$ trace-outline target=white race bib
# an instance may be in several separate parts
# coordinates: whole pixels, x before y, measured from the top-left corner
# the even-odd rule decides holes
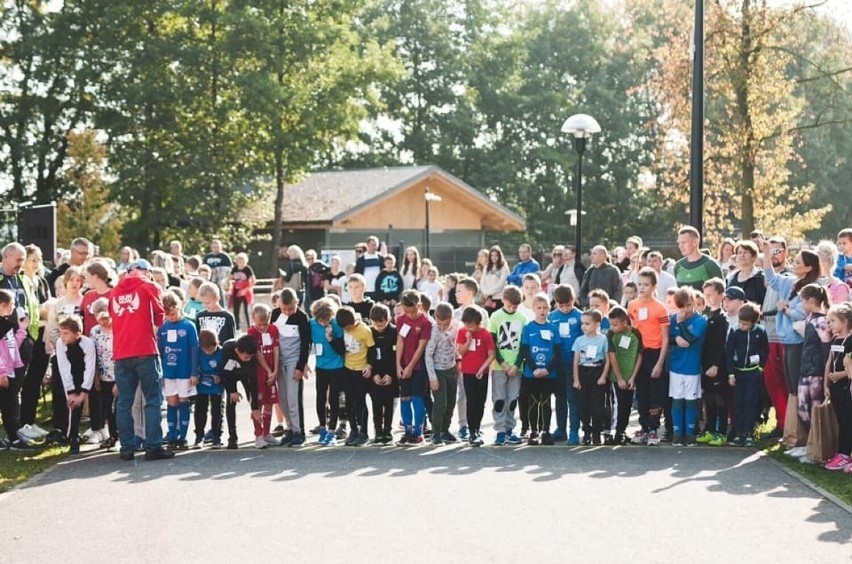
[[[403,338],[405,338],[409,333],[411,329],[410,325],[405,324],[400,327],[399,331],[399,335]]]
[[[21,320],[29,316],[26,309],[22,307],[17,307],[16,310],[18,319]]]
[[[468,350],[472,352],[477,350],[477,339],[473,338],[472,340],[471,338],[470,344]]]
[[[627,336],[621,336],[619,342],[619,347],[624,349],[628,349],[630,345],[631,339]]]
[[[381,348],[376,347],[376,360],[382,360],[382,352]]]
[[[760,356],[758,355],[751,355],[749,358],[749,362],[752,364],[758,364],[760,360]]]
[[[314,343],[314,348],[316,356],[322,356],[323,352],[323,344],[321,343]]]
[[[596,345],[588,345],[586,352],[586,357],[591,360],[595,358],[597,354],[598,348]]]
[[[240,368],[240,363],[233,359],[229,359],[227,363],[225,364],[224,369],[226,371],[231,371],[236,370]]]
[[[267,332],[263,332],[265,333],[262,333],[262,346],[272,346],[272,339],[271,335]]]
[[[647,320],[649,316],[649,312],[648,308],[639,308],[638,311],[638,319],[641,321]]]
[[[71,315],[75,313],[75,311],[76,307],[72,304],[65,304],[62,309],[62,314],[65,315]]]
[[[542,330],[541,329],[540,334],[543,340],[547,341],[551,341],[552,337],[552,332],[549,330]]]
[[[294,338],[299,336],[298,325],[288,324],[280,328],[280,336],[287,338]]]
[[[831,352],[839,353],[843,353],[845,349],[843,345],[832,345],[831,348]]]
[[[167,342],[172,343],[176,343],[177,341],[177,330],[172,329],[168,329],[170,330],[167,330]]]
[[[570,334],[570,323],[568,322],[563,322],[559,323],[559,333],[561,338],[567,338]]]

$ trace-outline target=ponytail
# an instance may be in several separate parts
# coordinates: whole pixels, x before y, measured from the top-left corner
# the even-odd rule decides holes
[[[811,299],[816,300],[819,305],[824,308],[828,308],[831,304],[828,292],[825,287],[814,283],[812,283],[805,286],[799,291],[799,295],[802,300],[807,299]]]

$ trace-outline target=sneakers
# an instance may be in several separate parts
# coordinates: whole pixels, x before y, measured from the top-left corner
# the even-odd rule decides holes
[[[76,437],[69,439],[70,448],[69,449],[69,454],[74,455],[78,455],[80,452],[80,439]],[[16,443],[21,440],[20,438]]]
[[[415,435],[409,438],[409,444],[415,446],[421,445],[424,441],[424,440],[423,436],[419,435]]]
[[[852,462],[849,463],[843,468],[843,472],[846,474],[852,475]]]
[[[280,446],[281,442],[279,438],[274,436],[271,433],[263,437],[264,442],[269,446]]]
[[[284,433],[285,431],[283,427],[283,425],[278,425],[272,430],[271,434],[277,437],[281,437]]]
[[[575,446],[580,444],[579,433],[578,431],[570,431],[568,437],[568,445],[570,445]]]
[[[611,446],[615,444],[615,440],[613,436],[609,433],[605,433],[603,437],[603,444],[607,446]]]
[[[830,459],[825,463],[824,467],[828,470],[843,470],[845,466],[852,462],[852,458],[849,456],[841,453],[837,453]]]
[[[287,445],[289,447],[295,447],[303,445],[305,443],[306,439],[304,432],[299,432],[297,433],[293,433],[291,438]],[[282,437],[282,444],[284,442]]]
[[[602,436],[598,433],[594,433],[592,436],[592,444],[596,446],[598,446],[602,444],[601,437]]]
[[[346,439],[348,435],[345,424],[341,423],[337,428],[335,431],[335,435],[337,440],[344,440]]]
[[[120,459],[120,460],[125,461],[133,461],[135,457],[135,453],[131,450],[132,451],[123,451],[119,453]]]
[[[479,447],[483,445],[483,441],[480,435],[474,432],[475,433],[470,433],[469,442],[470,447]]]
[[[514,445],[519,445],[523,443],[523,439],[514,434],[509,432],[506,437],[506,444],[516,446]]]
[[[643,445],[647,444],[647,439],[648,435],[642,430],[637,430],[634,434],[630,442],[635,445]]]
[[[204,442],[204,437],[202,436],[197,436],[193,444],[193,449],[199,449],[203,446]]]
[[[711,440],[706,443],[710,446],[724,446],[728,443],[725,434],[720,433],[716,433]]]
[[[356,437],[355,442],[355,446],[363,446],[367,444],[369,439],[368,440],[368,435],[365,431],[364,433],[359,433]]]
[[[541,444],[545,446],[552,446],[556,443],[555,442],[552,435],[548,432],[546,432],[542,434],[541,439]]]
[[[613,445],[623,445],[627,443],[627,441],[625,433],[621,432],[617,432],[614,437]]]
[[[530,433],[526,443],[530,446],[536,446],[540,444],[540,440],[538,434],[536,433]]]
[[[494,443],[495,446],[504,446],[506,443],[506,433],[501,431],[497,433]]]
[[[229,438],[227,445],[227,450],[234,450],[238,449],[238,443],[236,439],[233,439]]]
[[[470,437],[469,432],[469,428],[466,426],[460,426],[459,428],[458,435],[459,439],[464,440],[468,440]]]
[[[267,448],[267,444],[264,439],[264,437],[260,436],[261,437],[256,437],[255,442],[255,448],[258,449],[263,449]]]
[[[442,434],[437,434],[436,432],[431,438],[431,444],[434,446],[440,446],[444,445],[444,441],[442,438]]]
[[[44,436],[35,431],[34,427],[31,425],[25,425],[17,430],[18,436],[22,438],[27,441],[33,441],[38,440],[44,437]]]
[[[320,445],[323,445],[329,432],[325,427],[321,427],[318,433],[318,438],[316,442]]]
[[[88,444],[96,445],[95,444],[99,445],[105,439],[103,432],[99,430],[95,430],[97,431],[92,431],[86,442]]]
[[[107,450],[112,450],[116,444],[117,443],[117,439],[113,437],[109,437],[99,445],[101,448],[105,448]]]
[[[145,456],[145,461],[152,461],[170,459],[174,457],[176,454],[172,451],[167,450],[161,447],[152,450],[146,451]]]
[[[444,443],[451,444],[458,442],[458,438],[450,432],[448,431],[443,433],[442,432],[441,438],[443,439]]]
[[[806,447],[802,446],[803,447],[795,447],[788,450],[784,452],[784,454],[795,458],[799,458],[805,455],[806,451]]]
[[[10,443],[7,439],[0,437],[0,450],[8,450],[10,447]]]
[[[744,446],[745,441],[744,437],[739,436],[735,436],[730,442],[731,446],[741,447]],[[804,453],[804,447],[802,447],[803,451],[803,455]]]
[[[660,444],[660,439],[656,431],[651,430],[647,435],[647,446],[655,446]]]
[[[402,435],[400,439],[397,443],[397,445],[402,446],[407,446],[414,443],[412,441],[413,437],[406,432]],[[349,441],[347,441],[347,446],[349,443]]]
[[[315,435],[317,435],[321,433],[325,428],[321,426],[318,425],[310,430],[310,434]]]
[[[689,447],[695,446],[697,445],[697,441],[695,436],[693,435],[686,435],[684,439],[684,446]]]
[[[288,429],[281,435],[281,439],[283,445],[288,443],[293,439],[294,435],[293,431],[289,429]]]
[[[673,433],[669,431],[665,428],[662,429],[662,430],[658,432],[658,435],[661,442],[671,442]]]
[[[206,444],[211,444],[213,440],[214,436],[214,432],[213,429],[209,429],[203,436],[203,443]]]
[[[717,437],[715,434],[709,431],[706,431],[700,435],[696,438],[696,442],[700,444],[708,444]]]
[[[567,441],[568,437],[566,433],[563,429],[557,428],[552,434],[552,439],[556,442]]]
[[[337,438],[334,432],[329,431],[325,435],[323,441],[319,444],[322,446],[337,446]]]
[[[673,436],[673,441],[672,439],[673,446],[677,446],[680,447],[685,446],[685,437],[682,435],[677,434]]]
[[[590,446],[592,443],[592,439],[591,434],[587,433],[583,435],[582,444],[584,446]]]
[[[756,442],[754,438],[750,436],[749,436],[745,438],[743,442],[743,446],[748,447],[754,447],[756,446]]]
[[[14,451],[25,451],[33,449],[26,441],[19,437],[18,439],[10,443],[8,448]],[[79,451],[79,439],[78,441],[78,453]]]
[[[345,446],[356,446],[356,442],[358,438],[358,435],[353,433],[354,434],[349,435],[345,442]]]

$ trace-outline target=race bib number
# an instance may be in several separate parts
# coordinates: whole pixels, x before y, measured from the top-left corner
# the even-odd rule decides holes
[[[262,346],[272,346],[273,342],[272,343],[272,338],[270,334],[265,332],[266,333],[262,333]]]
[[[403,338],[405,338],[409,333],[411,329],[410,325],[405,324],[404,323],[399,330],[399,335]]]
[[[543,340],[547,341],[551,341],[553,336],[551,331],[549,330],[542,330],[541,329],[540,334]]]
[[[567,338],[570,334],[570,324],[567,322],[562,322],[560,323],[559,324],[559,331],[560,337],[565,338]]]
[[[287,338],[293,338],[298,337],[298,326],[290,324],[283,326],[280,331],[281,336]]]
[[[649,316],[649,313],[648,308],[639,308],[638,311],[638,319],[641,321],[647,320]]]
[[[166,339],[168,343],[176,343],[177,341],[177,330],[172,329],[168,329],[170,330],[167,330],[167,339]]]
[[[751,355],[749,358],[749,362],[752,364],[758,364],[760,360],[760,356],[758,355]]]
[[[624,349],[628,349],[630,345],[630,338],[626,336],[622,336],[619,341],[619,347]]]
[[[598,347],[595,345],[589,345],[586,351],[586,355],[588,359],[594,359],[596,356],[598,351]]]

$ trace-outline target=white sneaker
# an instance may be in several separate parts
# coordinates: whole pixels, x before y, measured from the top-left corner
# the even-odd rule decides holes
[[[265,437],[257,437],[255,441],[255,447],[258,449],[263,449],[267,448],[267,444],[264,438]]]
[[[90,428],[86,430],[81,436],[82,437],[87,439],[93,435],[94,431]]]
[[[49,433],[49,432],[40,427],[38,424],[33,424],[31,425],[27,425],[27,427],[31,428],[38,436],[40,438],[46,437]]]
[[[87,444],[93,444],[100,445],[101,442],[103,442],[104,438],[102,431],[94,431],[88,436]]]
[[[41,437],[32,427],[31,425],[25,425],[16,431],[20,437],[29,442],[40,439]]]
[[[281,439],[270,434],[265,436],[264,435],[263,439],[266,444],[270,446],[281,446]]]
[[[795,458],[800,458],[805,455],[806,451],[806,447],[795,447],[791,449],[784,452],[784,454]]]

